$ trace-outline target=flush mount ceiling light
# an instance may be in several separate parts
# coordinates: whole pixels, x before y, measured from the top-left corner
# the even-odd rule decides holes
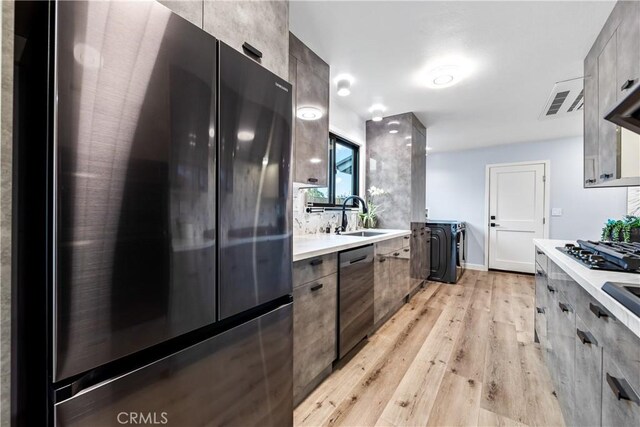
[[[351,91],[351,86],[353,83],[353,77],[347,74],[341,74],[335,78],[335,82],[337,86],[337,94],[340,96],[346,96],[350,95]]]
[[[391,121],[388,123],[389,129],[389,133],[392,134],[397,134],[399,130],[399,124],[401,124],[397,121]]]
[[[316,164],[321,163],[322,160],[318,158],[312,158],[308,160],[311,161],[309,162]]]
[[[448,57],[431,63],[423,72],[419,73],[418,79],[420,83],[430,88],[434,88],[439,89],[453,86],[463,80],[470,75],[474,67],[468,60],[460,57]]]
[[[303,120],[316,120],[322,118],[322,112],[319,108],[306,106],[307,107],[302,107],[298,108],[296,113],[297,117]]]
[[[379,104],[374,104],[369,110],[372,114],[372,121],[377,122],[382,120],[383,116],[383,114],[386,109],[383,105]]]
[[[428,146],[426,148],[427,152],[428,151],[432,150],[432,147]]]

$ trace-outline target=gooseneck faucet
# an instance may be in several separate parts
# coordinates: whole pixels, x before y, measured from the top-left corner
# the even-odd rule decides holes
[[[362,204],[362,213],[365,214],[368,212],[368,208],[366,202],[360,197],[356,195],[353,195],[346,197],[343,202],[342,209],[342,216],[341,231],[345,231],[348,224],[347,216],[345,211],[346,209],[346,204],[349,200],[354,199],[355,199],[359,200]]]

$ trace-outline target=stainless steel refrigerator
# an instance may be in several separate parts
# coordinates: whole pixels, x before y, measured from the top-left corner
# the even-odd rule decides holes
[[[292,347],[290,181],[292,103],[290,84],[154,1],[61,1],[50,5],[51,43],[51,121],[48,229],[47,237],[52,243],[47,309],[48,363],[48,421],[60,425],[99,426],[153,421],[169,425],[292,425]]]

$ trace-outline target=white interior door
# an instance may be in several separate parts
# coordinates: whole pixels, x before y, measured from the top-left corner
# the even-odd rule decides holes
[[[532,240],[544,237],[545,205],[545,163],[490,167],[489,182],[489,268],[530,273],[534,272],[535,259]]]

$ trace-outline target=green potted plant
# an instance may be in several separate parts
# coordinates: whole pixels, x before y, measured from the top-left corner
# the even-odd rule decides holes
[[[383,196],[388,193],[383,189],[372,186],[367,191],[368,195],[367,200],[368,213],[359,213],[359,217],[361,221],[364,228],[375,228],[377,222],[378,214],[383,211],[380,207],[375,201],[375,199]]]
[[[640,242],[640,217],[628,215],[621,220],[617,220],[609,219],[603,228],[601,238],[603,241],[626,242]]]

